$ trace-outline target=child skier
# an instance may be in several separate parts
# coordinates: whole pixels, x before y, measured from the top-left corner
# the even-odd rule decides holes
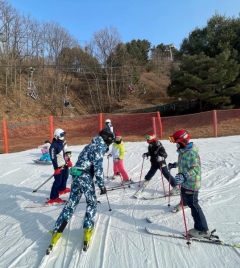
[[[112,132],[113,134],[113,125],[111,124],[111,120],[110,119],[106,119],[105,124],[106,122],[106,128],[105,129]]]
[[[150,169],[146,175],[145,178],[146,181],[150,181],[157,171],[158,170],[160,169],[165,178],[169,181],[170,179],[170,183],[173,188],[170,192],[171,195],[176,195],[180,193],[180,191],[177,185],[173,176],[169,173],[167,168],[166,163],[167,154],[161,142],[157,140],[155,134],[150,134],[145,137],[146,140],[149,145],[148,148],[148,152],[143,154],[143,158],[147,157],[147,159],[150,155],[150,159],[151,165]]]
[[[65,133],[62,129],[58,128],[54,131],[54,137],[52,143],[50,147],[50,155],[54,170],[54,180],[50,194],[50,199],[45,204],[62,203],[66,202],[66,200],[61,200],[63,199],[59,198],[59,194],[63,194],[69,192],[70,192],[70,188],[66,188],[66,185],[69,174],[69,172],[68,168],[72,167],[72,162],[71,164],[70,158],[66,158],[67,162],[66,163],[65,157],[65,153],[67,149],[66,141],[65,143],[64,141]]]
[[[112,151],[110,155],[107,157],[113,157],[113,165],[114,175],[112,178],[113,180],[116,179],[119,174],[120,173],[123,179],[123,181],[130,181],[129,175],[127,173],[124,168],[123,161],[123,160],[125,153],[125,148],[122,139],[121,135],[118,133],[116,133],[115,136],[115,140],[112,146]]]
[[[192,143],[194,142],[189,142],[190,138],[190,134],[185,130],[181,129],[181,130],[176,131],[173,135],[169,137],[170,141],[177,144],[178,162],[173,163],[169,163],[169,169],[178,167],[178,173],[175,177],[175,182],[181,186],[181,197],[183,201],[183,206],[189,206],[191,210],[191,214],[193,218],[194,222],[194,228],[189,230],[188,233],[190,236],[199,238],[202,237],[210,237],[210,233],[208,227],[204,214],[198,202],[198,192],[201,186],[201,165],[200,158],[198,152],[198,148]],[[177,205],[178,210],[182,209],[181,203]]]
[[[50,141],[48,140],[46,140],[44,144],[38,147],[39,148],[41,148],[42,156],[40,157],[40,161],[44,161],[51,162],[50,154],[49,153],[49,149],[51,145]]]
[[[93,232],[94,228],[94,218],[96,214],[97,206],[97,200],[93,178],[96,177],[97,184],[101,191],[100,195],[101,194],[106,194],[106,189],[104,185],[103,172],[103,157],[108,147],[113,141],[113,133],[107,130],[103,130],[99,132],[99,136],[93,138],[91,143],[84,147],[82,151],[79,155],[75,166],[71,170],[72,179],[72,183],[71,190],[69,198],[57,220],[53,229],[52,239],[49,248],[53,247],[61,236],[64,229],[71,218],[83,194],[85,195],[87,205],[86,210],[83,226],[84,230],[84,250],[86,250],[89,245],[91,236]]]

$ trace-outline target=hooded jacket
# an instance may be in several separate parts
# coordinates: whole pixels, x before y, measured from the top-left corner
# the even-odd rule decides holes
[[[185,149],[178,149],[177,152],[179,153],[178,160],[178,172],[181,173],[187,173],[189,177],[186,182],[182,183],[181,186],[186,189],[194,191],[198,191],[200,189],[201,185],[201,164],[200,157],[198,153],[198,149],[192,142],[190,143],[189,143]]]
[[[151,165],[159,168],[158,156],[163,157],[161,158],[165,159],[167,158],[167,154],[165,150],[165,149],[160,141],[156,141],[155,143],[151,144],[150,143],[148,147],[148,151],[147,155],[151,157],[150,158]]]
[[[107,149],[107,146],[103,139],[99,136],[93,138],[91,143],[84,147],[84,148],[81,152],[78,157],[78,159],[75,165],[77,167],[84,172],[88,173],[92,178],[95,176],[98,184],[99,188],[102,188],[104,186],[103,173],[103,157]]]

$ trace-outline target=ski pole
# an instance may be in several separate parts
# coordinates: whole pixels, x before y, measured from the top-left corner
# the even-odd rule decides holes
[[[186,234],[186,238],[187,240],[186,245],[187,243],[189,250],[190,248],[190,244],[191,244],[187,229],[186,216],[185,217],[184,205],[182,195],[181,196],[181,203],[183,214],[184,223]]]
[[[164,183],[163,177],[162,168],[161,164],[158,165],[160,165],[160,169],[162,181],[163,188],[164,192],[164,196],[167,196],[166,195]],[[165,198],[166,198],[167,197],[165,197]]]
[[[143,158],[141,170],[139,183],[138,186],[139,188],[140,186],[140,185],[142,174],[143,166],[145,158],[144,156]]]
[[[170,169],[168,170],[169,174],[169,183],[168,196],[168,206],[170,206],[170,190],[171,178],[171,174]]]
[[[109,158],[108,156],[108,160],[107,171],[107,178],[108,180],[109,167]]]
[[[113,210],[111,209],[108,197],[107,191],[106,190],[106,195],[109,208],[109,211]]]
[[[53,177],[54,177],[54,174],[52,175],[44,182],[36,189],[32,191],[35,192],[33,193],[37,192],[38,188],[39,189],[45,184]]]

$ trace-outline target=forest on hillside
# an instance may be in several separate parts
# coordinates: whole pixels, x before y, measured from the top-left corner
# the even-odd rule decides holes
[[[239,108],[240,92],[239,76],[240,46],[240,18],[229,18],[216,14],[210,19],[205,27],[197,28],[184,38],[178,51],[172,44],[160,44],[154,47],[149,40],[133,40],[127,43],[122,42],[117,28],[109,27],[93,33],[93,38],[83,46],[64,28],[58,22],[39,22],[29,16],[21,15],[6,1],[0,0],[0,93],[5,113],[10,113],[14,106],[18,112],[33,109],[32,114],[38,110],[45,115],[64,115],[64,108],[77,107],[78,114],[86,114],[104,112],[113,112],[123,109],[130,108],[157,106],[169,103],[184,103],[184,111],[175,110],[174,113],[203,111],[214,109],[222,109]]]

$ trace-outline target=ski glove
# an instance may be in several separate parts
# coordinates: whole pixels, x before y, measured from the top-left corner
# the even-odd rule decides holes
[[[168,164],[168,168],[169,170],[173,168],[176,168],[177,166],[177,162],[173,162],[175,163],[170,163]]]
[[[112,157],[112,154],[108,154],[107,158],[110,159],[108,158]]]
[[[148,158],[149,155],[147,154],[149,153],[145,153],[141,156],[144,158]]]
[[[67,165],[70,169],[73,165],[72,162],[70,160],[67,162]]]
[[[164,158],[160,156],[157,157],[157,162],[158,162],[160,166],[165,165],[166,165],[166,162]]]
[[[175,177],[174,179],[176,184],[179,185],[177,184],[181,184],[185,182],[189,179],[189,175],[186,173],[178,173]]]
[[[54,175],[59,175],[61,173],[62,167],[59,168],[54,171]]]
[[[107,191],[105,186],[101,188],[100,191],[100,195],[106,194]]]

